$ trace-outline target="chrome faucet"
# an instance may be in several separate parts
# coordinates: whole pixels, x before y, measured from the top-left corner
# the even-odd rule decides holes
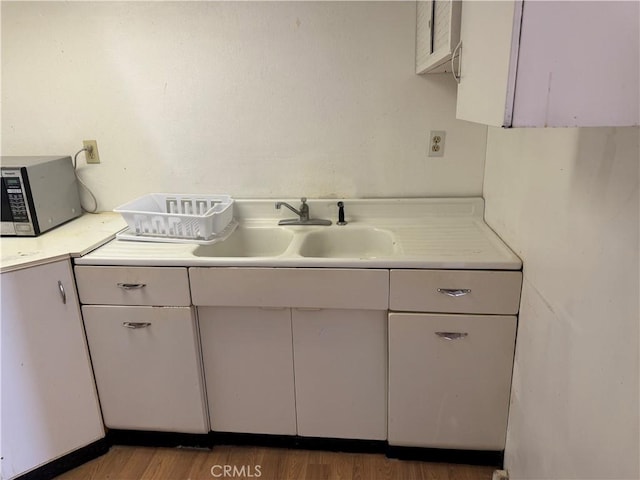
[[[302,204],[299,211],[289,204],[285,202],[276,202],[275,208],[280,210],[281,206],[285,206],[299,216],[299,222],[305,222],[309,220],[309,208],[306,202],[307,200],[304,196],[301,200]]]
[[[300,217],[297,219],[283,219],[278,222],[279,225],[322,225],[326,226],[331,225],[331,220],[321,219],[309,218],[309,207],[306,202],[308,198],[302,197],[301,200],[302,203],[299,210],[285,202],[275,202],[275,208],[280,209],[283,205]]]

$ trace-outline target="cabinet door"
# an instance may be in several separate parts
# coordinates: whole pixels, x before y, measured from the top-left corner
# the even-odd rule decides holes
[[[432,32],[434,0],[418,0],[416,3],[416,74],[426,73],[430,64],[430,59],[433,52],[433,34]]]
[[[489,316],[412,314],[390,313],[389,318],[389,441],[391,445],[486,450],[504,450],[516,329],[516,316]]]
[[[510,1],[463,1],[461,21],[461,61],[456,118],[495,126],[516,127],[566,127],[637,126],[640,122],[638,82],[639,78],[640,36],[638,19],[640,8],[637,2],[567,2],[514,0]]]
[[[463,1],[460,36],[462,43],[460,58],[460,80],[458,88],[456,118],[496,126],[511,126],[513,107],[522,1]]]
[[[37,467],[104,437],[104,431],[92,373],[70,264],[67,260],[45,265],[2,274],[1,305],[1,394],[2,478],[8,479]]]
[[[386,311],[322,309],[316,310],[293,309],[293,336],[298,434],[302,436],[386,440],[387,370],[387,348],[386,344],[387,326]]]
[[[104,417],[105,425],[111,428],[196,433],[203,433],[209,431],[204,402],[204,393],[195,318],[192,307],[181,307],[82,306],[91,356]]]
[[[296,435],[296,427],[291,322],[291,311],[287,308],[198,307],[198,315],[200,324],[207,393],[212,431]]]
[[[460,35],[460,27],[461,1],[457,0],[418,0],[416,4],[416,74],[451,72],[451,57],[459,41]]]
[[[640,3],[636,1],[525,1],[523,11],[517,65],[517,84],[515,91],[512,127],[568,127],[635,126],[640,125],[640,20]]]

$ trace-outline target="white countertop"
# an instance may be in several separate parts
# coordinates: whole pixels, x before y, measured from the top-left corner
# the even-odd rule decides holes
[[[115,240],[76,260],[75,264],[90,265],[270,267],[394,268],[419,268],[520,270],[522,262],[483,221],[484,203],[482,198],[435,198],[431,199],[363,199],[345,200],[346,226],[335,226],[337,213],[336,200],[308,200],[311,216],[331,219],[335,224],[331,226],[289,226],[277,227],[278,220],[295,216],[288,209],[274,210],[274,200],[236,200],[234,215],[242,227],[291,229],[294,233],[293,247],[280,255],[264,257],[215,257],[198,255],[198,244],[156,243]],[[328,229],[353,229],[371,227],[388,231],[393,235],[398,247],[396,252],[386,256],[362,258],[321,258],[300,256],[295,249],[310,231]],[[300,200],[284,199],[297,207]]]
[[[0,242],[0,271],[4,272],[46,263],[70,257],[77,257],[82,256],[113,238],[116,233],[126,227],[126,223],[119,214],[108,212],[96,214],[90,214],[86,213],[79,217],[37,237],[1,237]]]

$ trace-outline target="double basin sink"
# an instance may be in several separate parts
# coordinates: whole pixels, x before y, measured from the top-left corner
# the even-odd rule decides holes
[[[224,241],[210,245],[198,246],[193,253],[200,257],[274,257],[287,254],[315,258],[360,258],[365,259],[392,256],[400,250],[393,232],[372,227],[351,225],[340,226],[335,225],[328,227],[318,227],[311,229],[304,227],[239,227]]]

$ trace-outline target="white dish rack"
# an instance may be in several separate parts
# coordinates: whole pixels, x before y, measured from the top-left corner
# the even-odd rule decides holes
[[[118,234],[118,238],[130,240],[168,242],[211,243],[222,240],[232,233],[238,223],[233,220],[233,199],[227,195],[206,195],[153,193],[140,197],[113,210],[120,213],[128,224],[128,229]]]

